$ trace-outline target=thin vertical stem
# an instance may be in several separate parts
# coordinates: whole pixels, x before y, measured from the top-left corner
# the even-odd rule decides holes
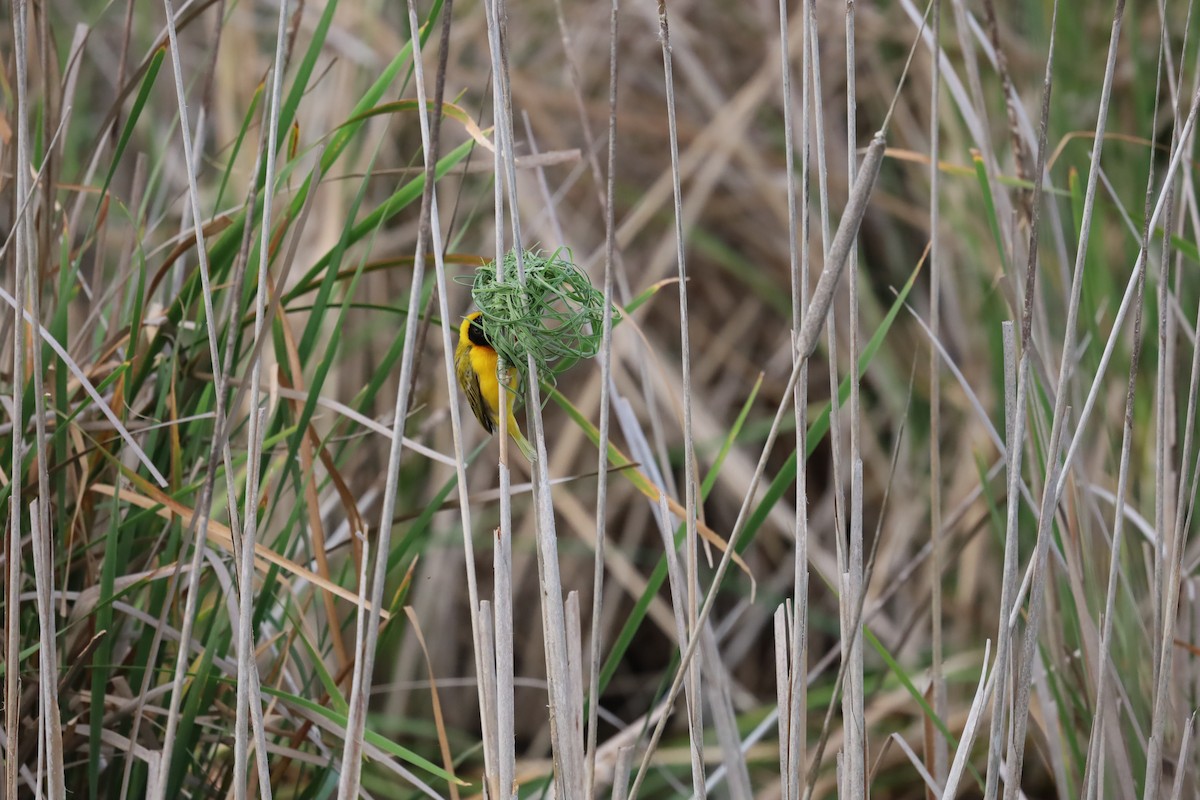
[[[1132,344],[1122,431],[1122,440],[1117,482],[1107,588],[1096,667],[1097,675],[1096,698],[1084,773],[1084,797],[1090,799],[1097,796],[1104,772],[1105,723],[1109,716],[1108,680],[1112,630],[1124,532],[1126,496],[1134,426],[1134,405],[1142,339],[1143,296],[1147,262],[1140,258],[1136,272],[1137,290]],[[1166,30],[1165,17],[1160,28],[1160,47],[1157,67],[1155,100],[1151,123],[1151,137],[1155,136],[1158,123],[1158,98],[1162,80]],[[1144,206],[1143,218],[1148,226],[1152,209],[1155,185],[1154,160],[1157,154],[1151,149]],[[1143,248],[1152,232],[1147,226],[1142,229]],[[1168,185],[1163,191],[1172,192],[1174,187]],[[1163,257],[1162,264],[1169,264],[1169,257]],[[1169,220],[1165,227],[1169,230],[1171,226]],[[1169,253],[1169,234],[1166,246]]]
[[[1013,729],[1009,744],[1009,768],[1014,778],[1006,785],[1005,800],[1016,800],[1022,770],[1034,663],[1037,659],[1036,646],[1041,619],[1045,581],[1045,566],[1058,497],[1058,478],[1063,471],[1060,465],[1061,446],[1066,419],[1068,381],[1073,367],[1077,318],[1097,189],[1099,184],[1098,176],[1114,75],[1125,0],[1117,0],[1113,21],[1097,119],[1093,149],[1084,201],[1078,246],[1070,291],[1058,379],[1054,387],[1055,403],[1044,472],[1047,478],[1039,511],[1037,541],[1033,564],[1028,619],[1023,646],[1020,676],[1017,682],[1017,699],[1013,713]],[[1031,248],[1031,259],[1036,249]]]
[[[829,407],[829,436],[834,504],[836,553],[838,574],[839,620],[842,659],[850,659],[854,638],[850,630],[850,610],[853,601],[841,592],[842,577],[850,572],[850,558],[847,545],[849,534],[846,517],[841,415],[840,403],[834,402]],[[826,154],[824,109],[818,28],[816,16],[816,0],[807,0],[807,7],[810,56],[809,64],[812,95],[811,99],[816,146],[819,208],[820,212],[822,252],[826,264],[830,261],[831,241],[830,203]],[[831,397],[837,397],[839,390],[836,321],[835,287],[831,287],[830,303],[822,321],[828,320],[826,342],[827,346],[829,391]],[[857,750],[854,693],[852,689],[842,695],[843,728],[847,731],[846,751]],[[853,270],[854,238],[848,242],[847,265]],[[848,773],[840,772],[838,786],[842,793],[846,793],[842,780]]]
[[[238,682],[236,696],[234,790],[235,800],[242,800],[246,797],[249,772],[247,768],[248,730],[252,715],[256,722],[256,758],[260,790],[269,797],[271,792],[270,771],[266,761],[265,738],[261,729],[261,697],[257,692],[252,699],[251,690],[257,684],[251,673],[257,671],[253,631],[254,583],[254,548],[256,539],[259,498],[259,471],[265,410],[261,408],[262,359],[261,342],[264,330],[271,247],[271,218],[274,190],[288,0],[281,0],[276,33],[276,46],[269,101],[269,119],[266,140],[266,158],[259,260],[255,298],[254,343],[250,380],[250,410],[248,430],[248,477],[245,490],[238,587],[239,598],[238,641]],[[257,705],[257,714],[251,714],[251,702]]]
[[[773,616],[773,636],[775,663],[777,720],[779,739],[779,760],[781,784],[784,798],[788,798],[788,772],[790,760],[789,743],[792,726],[790,693],[791,689],[791,667],[789,663],[792,649],[789,621],[791,603],[786,601],[778,605]]]
[[[569,692],[566,627],[549,476],[546,461],[546,441],[541,412],[541,397],[536,366],[531,353],[527,358],[527,413],[536,453],[533,465],[537,558],[542,601],[542,622],[549,689],[550,725],[560,796],[582,796],[584,777],[583,748],[566,725],[572,704]],[[493,75],[499,89],[497,137],[507,191],[519,283],[524,287],[526,281],[513,144],[513,115],[506,46],[503,35],[503,0],[493,0],[485,3]],[[506,453],[507,437],[504,422],[507,414],[500,414],[501,453]],[[503,392],[506,376],[502,373],[498,375]],[[501,408],[507,403],[502,394]]]
[[[679,164],[678,134],[668,13],[665,0],[658,2],[659,28],[664,67],[665,91],[668,119],[668,137],[671,157],[678,273],[681,346],[686,526],[685,543],[687,631],[694,638],[699,636],[698,611],[697,497],[698,491],[693,433],[690,339],[687,287],[686,249]],[[686,696],[689,719],[690,744],[693,756],[693,792],[701,800],[706,796],[703,763],[703,731],[700,663],[696,662],[689,666]]]
[[[217,325],[212,303],[212,291],[197,180],[197,169],[193,151],[174,10],[172,0],[163,0],[180,125],[180,130],[188,189],[189,207],[196,238],[197,264],[201,279],[201,293],[205,317],[210,358],[214,375],[215,433],[214,450],[224,437],[228,422],[224,402],[225,378],[217,340]],[[213,485],[215,481],[216,459],[211,458],[195,521],[195,534],[189,536],[193,550],[181,631],[181,644],[176,657],[156,790],[159,799],[166,790],[179,719],[188,655],[188,647],[194,626],[199,584],[207,541]],[[133,760],[128,758],[122,780],[122,796],[127,792]],[[135,742],[142,717],[142,707],[138,706],[130,738]],[[151,646],[150,662],[154,660],[161,637],[161,622]],[[227,446],[224,451],[227,482],[233,480],[230,455]],[[177,584],[178,569],[169,584],[168,594],[173,597]],[[148,689],[153,670],[147,670],[143,681],[142,694]],[[164,605],[160,619],[164,621],[169,602]]]
[[[797,461],[794,539],[793,601],[790,605],[791,623],[787,638],[776,646],[788,645],[786,705],[781,705],[780,712],[787,724],[781,724],[781,779],[786,800],[799,800],[801,773],[806,763],[808,582],[808,536],[807,459],[801,456]],[[802,143],[801,170],[800,232],[798,241],[791,66],[789,41],[788,0],[779,0],[780,23],[781,81],[785,134],[785,158],[787,178],[789,269],[791,288],[793,337],[798,335],[808,298],[809,262],[809,145],[810,137],[808,16],[801,6],[801,139]],[[808,368],[806,362],[801,369],[793,396],[796,431],[796,453],[806,454],[808,393]],[[793,341],[793,367],[802,361]]]
[[[821,74],[819,39],[816,15],[816,0],[807,0],[809,64],[811,89],[812,128],[815,135],[822,250],[823,258],[827,265],[831,260],[831,228],[826,155],[824,109]],[[844,465],[841,450],[841,423],[840,402],[830,405],[829,422],[829,436],[833,483],[837,554],[839,572],[847,571],[845,501],[842,469]],[[834,297],[836,286],[830,286],[830,302],[820,321],[821,326],[828,320],[827,341],[831,396],[838,396],[836,320]],[[839,616],[844,628],[847,619],[844,604],[839,603]],[[845,653],[850,643],[844,629],[841,643]],[[853,250],[853,239],[848,244]]]
[[[500,501],[499,533],[494,544],[498,552],[494,554],[496,580],[493,587],[494,645],[498,718],[496,728],[499,739],[494,746],[497,750],[493,768],[498,774],[495,792],[501,800],[508,800],[515,773],[515,752],[513,742],[514,717],[506,711],[514,706],[514,659],[512,638],[505,639],[504,632],[513,629],[513,605],[511,579],[513,525],[512,521],[511,474],[508,460],[510,449],[507,414],[498,414],[497,437],[499,443],[498,474]],[[503,141],[505,134],[502,123],[504,100],[503,90],[495,66],[499,62],[493,57],[492,96],[495,146],[493,154],[496,264],[497,281],[504,280],[504,262],[506,253],[504,212],[505,200]],[[500,355],[497,366],[501,408],[509,403],[507,379],[508,366]],[[490,2],[485,2],[490,46],[498,50],[498,32],[493,46],[493,31],[499,26],[493,22],[494,12]]]
[[[1029,359],[1023,351],[1018,368],[1015,330],[1011,320],[1002,324],[1004,370],[1006,437],[1005,459],[1007,472],[1007,518],[1002,577],[997,657],[992,672],[996,680],[989,742],[985,796],[990,800],[996,798],[1002,738],[1008,703],[1009,651],[1011,640],[1009,617],[1017,589],[1018,548],[1017,529],[1017,515],[1020,503],[1020,473],[1025,415],[1024,405]],[[1026,274],[1036,276],[1036,260]]]
[[[32,235],[30,215],[25,214],[18,220],[13,260],[15,276],[14,297],[19,308],[15,314],[12,383],[12,412],[13,426],[10,482],[5,625],[6,642],[5,651],[5,784],[7,797],[17,798],[19,757],[20,655],[20,610],[22,518],[22,486],[24,482],[24,427],[25,325],[22,319],[27,300],[27,282]],[[27,193],[29,150],[27,55],[27,0],[15,0],[13,8],[14,58],[17,76],[17,148],[15,189],[17,198],[24,198]]]
[[[386,579],[404,438],[403,434],[412,395],[417,326],[420,319],[420,304],[426,263],[427,237],[418,235],[415,253],[396,401],[392,418],[392,432],[375,556],[376,560],[369,588],[370,605],[359,604],[358,611],[355,664],[352,680],[338,789],[339,800],[351,800],[358,797],[361,779],[362,755],[367,702],[369,697],[379,632],[379,616]],[[427,157],[421,207],[422,227],[428,226],[434,203],[434,162]],[[421,52],[418,26],[411,25],[414,64],[420,61]],[[360,595],[368,591],[365,582],[360,584]]]
[[[1178,755],[1175,779],[1171,795],[1171,800],[1181,800],[1185,781],[1188,771],[1187,767],[1191,740],[1195,726],[1196,714],[1194,710],[1185,725]]]
[[[1158,621],[1160,627],[1155,630],[1158,640],[1153,643],[1158,653],[1158,670],[1155,676],[1155,689],[1150,735],[1147,748],[1144,796],[1147,800],[1159,794],[1165,730],[1171,691],[1169,685],[1172,673],[1182,564],[1184,558],[1183,545],[1195,491],[1196,465],[1189,468],[1195,431],[1195,417],[1200,389],[1200,336],[1194,343],[1179,469],[1179,480],[1174,523],[1165,542],[1160,542],[1157,549],[1164,550],[1162,571],[1163,593],[1156,599],[1162,604]],[[1200,302],[1194,319],[1200,320]],[[1170,195],[1169,182],[1162,193]],[[1172,228],[1168,222],[1165,230]]]
[[[612,303],[614,283],[615,230],[616,115],[618,86],[617,47],[619,0],[612,0],[610,32],[609,104],[608,150],[605,204],[605,248],[604,293],[600,358],[600,392],[598,429],[599,433],[598,456],[595,554],[593,580],[593,603],[591,621],[591,645],[589,667],[587,737],[585,759],[585,800],[592,800],[595,794],[595,766],[598,730],[599,688],[599,674],[602,649],[601,639],[607,506],[610,386],[612,363]]]
[[[850,367],[850,447],[851,485],[848,572],[849,595],[843,604],[851,608],[860,607],[859,596],[863,590],[863,467],[861,453],[860,338],[857,237],[852,242],[848,258]],[[861,621],[852,617],[850,635],[854,643],[848,655],[850,659],[847,692],[851,714],[850,724],[847,730],[848,776],[851,798],[863,798],[866,793],[866,735],[863,690],[863,649]],[[847,0],[846,6],[847,184],[853,187],[857,170],[857,123],[855,25],[855,1]]]
[[[630,771],[632,763],[633,748],[629,746],[619,748],[614,772],[612,800],[627,800],[628,795]]]
[[[47,787],[50,798],[62,798],[66,797],[61,718],[58,694],[58,665],[53,596],[53,543],[50,529],[43,526],[48,516],[41,502],[34,500],[30,506],[31,548],[33,553],[36,591],[36,601],[39,624],[39,690],[41,710],[38,721],[40,739],[45,744]]]
[[[942,535],[942,478],[940,444],[941,399],[940,390],[941,366],[939,348],[935,345],[930,347],[930,516],[932,551],[930,566],[931,582],[931,677],[934,712],[943,720],[947,718],[947,703],[943,670],[943,621],[942,578],[944,562]],[[942,281],[940,249],[940,168],[941,20],[941,0],[933,0],[933,39],[932,78],[930,96],[930,323],[931,339],[936,343],[940,336],[940,298]],[[939,783],[946,784],[948,751],[944,734],[934,728],[933,775]]]

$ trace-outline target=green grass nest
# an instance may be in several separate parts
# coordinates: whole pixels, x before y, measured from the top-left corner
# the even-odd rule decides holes
[[[503,360],[518,369],[523,385],[527,378],[527,356],[532,355],[538,379],[553,383],[555,373],[580,360],[595,357],[601,345],[604,302],[603,293],[593,287],[587,275],[575,265],[569,248],[559,248],[547,255],[541,250],[524,252],[525,284],[520,282],[515,249],[504,255],[500,277],[494,261],[476,269],[472,283],[472,299],[481,312],[484,331]],[[614,322],[620,317],[614,308]]]

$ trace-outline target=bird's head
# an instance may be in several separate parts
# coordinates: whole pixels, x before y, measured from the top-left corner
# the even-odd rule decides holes
[[[494,349],[493,344],[486,334],[481,322],[482,316],[481,312],[476,311],[466,317],[463,324],[466,328],[467,338],[473,345],[486,347]]]

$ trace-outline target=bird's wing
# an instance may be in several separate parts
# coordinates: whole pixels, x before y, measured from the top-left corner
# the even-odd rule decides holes
[[[457,379],[467,399],[473,413],[483,427],[489,434],[494,432],[495,425],[490,409],[484,399],[477,375],[472,366],[469,351],[457,355],[456,360]]]

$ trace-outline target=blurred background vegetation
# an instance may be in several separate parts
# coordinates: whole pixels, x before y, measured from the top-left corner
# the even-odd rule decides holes
[[[350,710],[361,575],[386,556],[385,612],[369,694],[363,792],[372,797],[481,796],[485,755],[452,436],[433,263],[413,282],[425,174],[407,7],[373,0],[288,0],[274,185],[266,186],[265,158],[279,2],[196,0],[173,4],[178,48],[171,47],[161,3],[40,0],[3,9],[0,207],[5,291],[36,286],[23,300],[61,350],[36,347],[9,303],[0,317],[0,500],[5,501],[6,653],[9,789],[26,798],[58,768],[72,797],[229,796],[246,777],[235,770],[239,561],[245,508],[258,509],[252,619],[272,796],[335,797]],[[862,602],[865,763],[872,797],[919,798],[946,782],[948,763],[935,757],[944,733],[953,758],[996,644],[1006,546],[1004,321],[1021,327],[1052,1],[942,1],[938,269],[931,269],[931,28],[900,81],[925,8],[907,0],[853,3],[855,84],[847,94],[846,2],[812,3],[821,84],[812,97],[810,241],[813,284],[849,193],[846,158],[867,145],[897,96],[883,165],[858,235],[856,298],[843,280],[832,325],[835,359],[824,336],[808,376],[808,762],[836,693],[841,633],[855,607],[833,584],[850,505],[860,504],[871,569]],[[1117,562],[1106,736],[1097,783],[1112,797],[1194,796],[1197,755],[1189,721],[1200,697],[1195,525],[1194,348],[1200,285],[1192,135],[1178,143],[1200,75],[1191,3],[1139,0],[1123,6],[1103,153],[1066,386],[1059,374],[1114,4],[1066,4],[1058,11],[1033,314],[1016,561],[1022,573],[1034,558],[1055,398],[1066,392],[1065,443],[1079,437],[1047,543],[1022,786],[1028,798],[1085,794],[1111,559]],[[746,568],[726,572],[710,619],[716,650],[697,653],[733,713],[742,752],[729,752],[706,708],[705,772],[714,797],[791,797],[780,763],[774,611],[794,594],[796,430],[789,412],[759,486],[751,480],[792,369],[791,253],[778,3],[670,1],[689,317],[692,427],[707,528],[727,539],[749,492],[749,519],[737,543]],[[608,476],[604,603],[597,630],[591,624],[601,366],[594,359],[563,372],[543,410],[562,587],[580,594],[584,656],[601,636],[597,797],[608,797],[620,746],[633,745],[636,767],[681,655],[656,509],[626,468]],[[685,501],[680,311],[670,140],[657,3],[621,3],[614,175],[615,301],[626,312],[612,339],[613,441],[669,498]],[[567,248],[596,286],[604,285],[610,4],[542,0],[508,3],[506,33],[523,244]],[[427,92],[446,63],[437,192],[447,271],[452,330],[470,309],[469,276],[495,257],[492,64],[484,4],[419,2]],[[553,770],[530,466],[511,450],[516,774],[521,798],[544,796]],[[463,414],[478,594],[490,598],[499,504],[496,445]],[[682,700],[650,762],[641,797],[693,797],[687,714]],[[398,377],[406,348],[416,355],[389,551],[377,552]],[[829,435],[830,381],[848,381],[854,347],[861,347],[861,494],[851,492],[849,409]],[[1149,241],[1140,340],[1120,304],[1138,261],[1146,210],[1170,194]],[[862,795],[838,779],[846,724],[836,706],[812,796]],[[961,797],[984,796],[990,711],[985,703],[961,783]],[[256,354],[255,299],[264,196],[270,193],[268,315]],[[1131,356],[1137,351],[1121,548],[1112,548]],[[806,3],[790,3],[792,100],[799,131]],[[1011,680],[1018,680],[1030,600],[1018,600]],[[932,275],[939,275],[938,367],[931,360]],[[190,134],[199,212],[192,206],[183,128]],[[720,550],[701,560],[699,583],[707,591]],[[409,342],[405,334],[412,291],[422,315]],[[849,95],[858,113],[853,149],[845,132]],[[251,402],[252,365],[261,356],[262,394]],[[250,796],[267,791],[250,755]],[[206,551],[193,563],[196,530],[208,529]],[[1183,146],[1179,170],[1164,182],[1173,148]],[[860,333],[852,342],[849,304],[856,303]],[[1080,420],[1097,375],[1096,408]]]

